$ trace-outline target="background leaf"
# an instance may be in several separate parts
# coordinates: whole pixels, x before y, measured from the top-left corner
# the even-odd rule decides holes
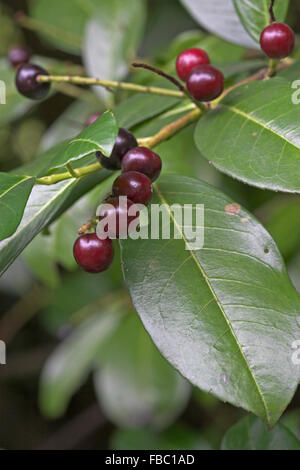
[[[188,401],[190,388],[187,383],[166,361],[160,354],[145,331],[137,315],[131,314],[124,319],[121,325],[109,342],[100,356],[101,367],[95,375],[95,385],[99,400],[104,413],[117,425],[132,427],[147,426],[162,428],[170,424],[183,410]]]
[[[24,210],[34,184],[35,179],[25,176],[16,176],[5,173],[0,173],[0,241],[12,235],[17,228],[22,218]]]
[[[115,450],[211,450],[211,448],[207,441],[200,436],[197,432],[182,425],[176,425],[162,432],[156,433],[148,429],[121,429],[117,431],[113,437],[111,448]]]
[[[100,2],[97,10],[88,24],[86,29],[84,49],[84,62],[89,76],[108,79],[121,79],[127,75],[131,61],[134,57],[144,28],[145,15],[146,13],[144,0],[111,0],[108,2]],[[110,96],[105,89],[99,87],[95,87],[96,92],[100,97],[110,101]]]
[[[300,450],[300,443],[294,435],[283,425],[279,422],[272,431],[268,431],[262,422],[258,419],[252,416],[247,416],[240,421],[227,431],[222,442],[222,450]]]
[[[153,203],[204,204],[205,212],[205,247],[197,251],[186,250],[185,241],[173,239],[167,240],[125,240],[121,242],[124,275],[136,308],[147,330],[162,353],[183,375],[200,388],[211,393],[224,400],[253,412],[271,426],[275,423],[291,399],[299,381],[299,367],[292,364],[292,342],[300,336],[298,318],[300,306],[300,299],[288,277],[276,245],[261,225],[248,213],[238,206],[232,206],[232,201],[221,192],[204,183],[188,178],[171,176],[160,178]],[[235,215],[230,211],[235,208]]]
[[[216,109],[199,120],[195,133],[196,144],[201,153],[221,171],[248,184],[275,191],[294,192],[300,192],[300,117],[298,107],[292,103],[290,82],[280,78],[274,78],[270,81],[254,82],[239,87],[228,94],[218,105]]]
[[[45,25],[43,36],[56,47],[72,53],[80,54],[83,34],[85,23],[93,12],[99,0],[76,0],[72,2],[63,2],[59,0],[53,0],[49,2],[46,0],[31,0],[30,5],[30,15],[35,19]]]
[[[43,413],[49,417],[54,418],[63,414],[68,404],[71,397],[81,385],[91,370],[98,353],[106,339],[111,336],[114,330],[119,324],[121,316],[121,302],[116,301],[106,312],[97,313],[91,318],[76,329],[74,333],[54,351],[45,364],[41,378],[40,393],[40,405]]]
[[[181,2],[187,9],[190,13],[197,21],[202,26],[209,31],[219,36],[228,41],[248,47],[258,48],[257,44],[250,38],[244,29],[234,8],[232,0],[210,0],[208,3],[207,0],[181,0]]]
[[[269,15],[270,0],[250,0],[246,2],[243,0],[233,0],[234,5],[242,23],[249,34],[255,41],[259,43],[261,34],[264,28],[270,24],[270,13]],[[282,22],[285,20],[289,5],[289,0],[281,0],[275,2],[274,9],[274,13],[277,21]]]

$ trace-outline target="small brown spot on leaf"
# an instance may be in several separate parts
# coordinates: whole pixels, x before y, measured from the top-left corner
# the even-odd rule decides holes
[[[252,134],[254,137],[257,136],[257,132],[253,132]]]
[[[225,206],[225,212],[230,215],[238,215],[239,213],[241,208],[239,204],[235,203],[231,203],[233,204],[227,204],[229,205]]]
[[[241,218],[241,222],[244,223],[248,222],[250,219],[250,217],[248,216],[246,217]]]

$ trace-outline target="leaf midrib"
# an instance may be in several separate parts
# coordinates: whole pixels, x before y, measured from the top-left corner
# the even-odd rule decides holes
[[[28,177],[26,177],[26,176],[21,179],[20,179],[12,186],[11,186],[5,191],[0,195],[0,200],[7,194],[11,191],[16,187],[23,184],[25,182],[26,182],[32,178]]]
[[[177,222],[172,212],[169,208],[169,204],[162,194],[155,183],[153,187],[159,197],[166,208],[172,221],[181,235],[183,240],[188,248],[191,254],[192,260],[193,258],[206,283],[221,312],[236,343],[252,379],[257,390],[265,411],[267,421],[270,423],[270,416],[266,401],[262,392],[257,382],[246,357],[245,356],[241,346],[236,335],[232,326],[215,292],[213,287],[210,282],[209,278],[201,265],[199,260],[195,255],[193,250],[190,249],[189,243],[180,227]]]
[[[253,122],[263,128],[277,136],[279,138],[285,141],[289,144],[294,147],[299,151],[299,147],[289,140],[283,135],[278,133],[273,128],[269,127],[261,121],[255,118],[243,111],[233,106],[222,103],[220,103],[217,108],[222,107],[226,108],[237,114],[242,116],[248,120]]]

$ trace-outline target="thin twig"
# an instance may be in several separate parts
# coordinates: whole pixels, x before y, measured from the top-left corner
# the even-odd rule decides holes
[[[133,64],[132,62],[132,66],[136,68],[143,68],[147,70],[149,70],[165,78],[175,85],[178,89],[184,93],[186,92],[186,90],[184,86],[174,77],[159,69],[150,65],[143,63],[138,63],[134,62]]]
[[[157,68],[144,63],[132,63],[132,66],[138,68],[143,68],[151,71],[167,79],[168,80],[177,87],[179,88],[179,90],[185,94],[187,98],[191,100],[202,112],[206,112],[207,110],[207,105],[203,103],[198,101],[189,93],[188,89],[184,86],[174,77]]]
[[[276,18],[274,12],[274,8],[275,0],[271,0],[270,5],[269,11],[270,15],[270,20],[271,24],[272,22],[276,22]]]
[[[200,109],[197,108],[192,111],[181,118],[165,127],[155,135],[146,139],[142,139],[143,145],[151,148],[169,139],[175,135],[180,131],[192,123],[198,120],[202,113]],[[100,162],[95,163],[81,168],[76,169],[75,177],[70,172],[55,174],[39,178],[36,179],[36,184],[49,185],[55,184],[61,181],[74,178],[80,178],[97,172],[102,168]]]
[[[124,82],[119,82],[106,80],[102,80],[97,78],[82,77],[76,76],[64,76],[44,75],[40,75],[35,79],[39,82],[44,83],[69,83],[79,85],[90,85],[101,86],[107,89],[113,88],[130,91],[142,93],[146,93],[164,96],[174,97],[183,99],[187,95],[182,91],[171,90],[167,89],[149,86],[144,86],[136,84]]]

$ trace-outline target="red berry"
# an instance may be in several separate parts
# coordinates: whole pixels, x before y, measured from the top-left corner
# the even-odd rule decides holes
[[[19,92],[28,98],[35,100],[39,100],[45,97],[49,91],[50,87],[50,83],[44,83],[36,81],[39,75],[50,75],[43,68],[36,65],[30,64],[24,64],[17,70],[16,79],[16,86]]]
[[[265,28],[262,33],[260,39],[260,44],[263,51],[267,56],[273,59],[279,59],[284,58],[290,55],[294,48],[295,40],[294,32],[292,30],[287,24],[274,22]]]
[[[114,250],[112,242],[109,238],[103,239],[104,240],[99,239],[97,235],[95,233],[91,234],[87,234],[79,237],[74,244],[73,251],[76,262],[86,271],[90,273],[99,273],[108,269],[111,264],[113,260],[114,254]]]
[[[111,238],[127,238],[128,234],[128,230],[131,223],[138,218],[138,213],[134,209],[134,203],[126,197],[112,197],[104,201],[97,212],[100,222],[104,220],[107,222],[103,228],[104,233],[105,233]],[[131,207],[130,216],[128,213]]]
[[[190,93],[196,100],[201,101],[210,101],[218,97],[222,92],[224,88],[224,77],[221,71],[210,65],[201,65],[194,68],[191,72],[188,78],[187,83],[187,87]]]
[[[145,175],[141,173],[134,171],[130,171],[120,175],[113,183],[113,194],[116,196],[126,196],[134,203],[147,204],[151,200],[152,194],[152,187],[151,180]]]
[[[86,122],[85,125],[87,127],[94,123],[101,115],[103,113],[97,113],[90,115]]]
[[[8,53],[8,58],[10,62],[13,67],[17,68],[22,65],[29,62],[31,55],[29,49],[24,46],[14,46]]]
[[[148,148],[144,147],[137,147],[128,151],[124,157],[122,161],[121,167],[123,173],[130,171],[136,171],[144,174],[153,181],[157,179],[161,171],[162,163],[161,159],[158,154],[157,154]]]
[[[188,49],[182,52],[177,58],[176,64],[176,68],[177,74],[181,80],[186,81],[190,73],[194,67],[205,64],[210,64],[209,58],[207,54],[204,50],[197,48],[191,48],[193,49]]]
[[[117,170],[121,168],[121,162],[125,154],[131,149],[138,145],[137,141],[132,133],[127,130],[123,128],[120,128],[111,156],[108,158],[104,156],[101,152],[97,152],[96,156],[100,162],[103,167],[109,170]]]

